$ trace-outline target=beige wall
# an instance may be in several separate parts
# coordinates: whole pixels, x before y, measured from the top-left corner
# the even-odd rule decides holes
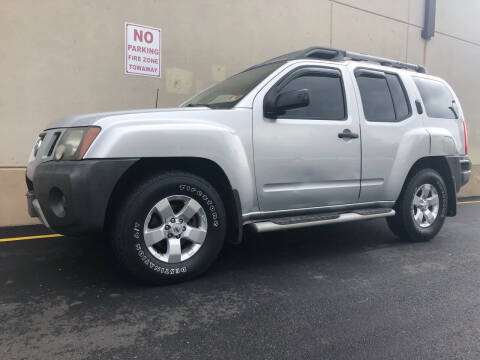
[[[427,45],[420,36],[423,19],[423,0],[243,0],[42,0],[2,0],[0,15],[2,85],[0,89],[0,112],[2,139],[0,146],[0,226],[32,222],[26,215],[23,169],[36,136],[52,119],[71,114],[111,110],[152,107],[155,102],[156,89],[159,88],[159,106],[174,106],[213,82],[253,64],[286,52],[314,45],[331,46],[425,64],[430,72],[444,77],[452,84],[461,100],[467,117],[470,140],[470,152],[475,163],[480,165],[480,102],[476,100],[480,92],[480,71],[476,65],[480,56],[480,26],[477,19],[480,12],[480,3],[476,0],[437,0],[437,34]],[[162,78],[158,79],[124,74],[124,21],[162,28]],[[475,166],[477,178],[464,193],[480,195],[480,168]]]

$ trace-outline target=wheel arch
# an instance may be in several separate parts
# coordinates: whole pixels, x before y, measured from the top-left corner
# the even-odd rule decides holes
[[[124,196],[125,191],[143,179],[163,171],[176,171],[174,170],[189,172],[204,179],[214,186],[219,193],[224,203],[227,216],[227,241],[234,243],[239,243],[242,238],[242,225],[241,221],[242,211],[240,197],[237,190],[233,188],[229,179],[224,170],[216,163],[209,159],[193,157],[160,157],[158,158],[141,158],[124,173],[117,182],[110,196],[107,207],[104,223],[104,230],[109,231],[118,208]]]
[[[445,182],[447,188],[448,202],[447,216],[455,216],[457,211],[455,181],[447,160],[445,156],[431,156],[418,159],[411,167],[405,179],[400,193],[397,200],[401,198],[411,178],[419,171],[423,169],[430,168],[438,172]]]

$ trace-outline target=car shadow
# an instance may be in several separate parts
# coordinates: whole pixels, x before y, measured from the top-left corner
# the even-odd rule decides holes
[[[261,234],[247,233],[241,245],[225,245],[218,259],[199,282],[207,282],[212,279],[228,282],[231,278],[251,277],[255,272],[268,270],[274,274],[277,267],[314,264],[348,254],[361,252],[383,247],[398,246],[402,243],[390,232],[383,219],[359,222],[329,225],[318,227]],[[42,292],[53,289],[57,291],[76,289],[94,288],[109,291],[141,289],[148,287],[124,272],[117,264],[112,255],[111,249],[107,241],[100,237],[85,237],[81,238],[63,237],[62,238],[20,242],[4,245],[2,255],[8,260],[1,264],[0,274],[7,279],[0,279],[10,283],[11,290]],[[15,255],[13,260],[7,258],[9,252]]]
[[[281,231],[259,234],[247,232],[242,244],[236,246],[230,245],[225,246],[224,250],[212,271],[224,272],[228,270],[242,271],[242,269],[256,267],[272,267],[286,264],[304,263],[310,261],[316,262],[343,255],[391,246],[399,246],[403,244],[389,229],[384,219],[328,225],[309,228],[304,228],[295,230]]]

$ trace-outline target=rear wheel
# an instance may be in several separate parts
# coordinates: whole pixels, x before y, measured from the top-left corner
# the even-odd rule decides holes
[[[445,220],[448,206],[448,202],[447,189],[445,183],[439,173],[432,169],[423,169],[410,179],[405,189],[398,200],[395,208],[396,212],[396,216],[387,218],[387,222],[391,230],[398,236],[403,239],[411,241],[427,241],[433,238],[440,230]]]
[[[150,283],[159,284],[183,281],[199,275],[205,271],[216,258],[222,247],[225,238],[226,220],[224,206],[219,195],[209,183],[195,175],[181,172],[170,172],[154,176],[140,184],[127,198],[119,210],[112,232],[112,245],[121,265],[138,278]]]

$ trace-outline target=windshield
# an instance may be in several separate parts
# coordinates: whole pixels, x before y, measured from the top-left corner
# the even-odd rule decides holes
[[[269,64],[263,65],[244,71],[229,78],[220,83],[208,88],[183,105],[184,107],[199,106],[207,106],[213,108],[231,108],[247,94],[258,84],[279,67],[285,63],[283,62],[276,62]]]

